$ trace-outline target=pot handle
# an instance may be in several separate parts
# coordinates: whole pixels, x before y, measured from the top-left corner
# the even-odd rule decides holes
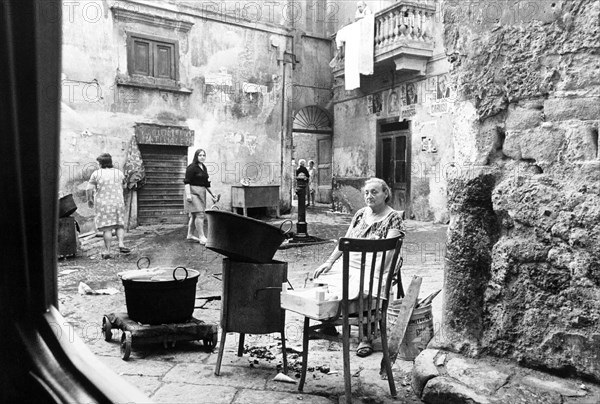
[[[145,256],[138,259],[137,264],[138,269],[142,269],[149,268],[150,266],[150,262],[151,262],[149,257]],[[148,264],[144,267],[140,266],[143,265],[140,263],[144,262],[145,260],[147,263]]]
[[[219,206],[215,204],[214,204],[209,208],[211,209],[220,210]]]
[[[279,228],[280,232],[284,235],[287,235],[292,230],[293,226],[293,221],[289,219],[288,219],[281,223],[281,224]],[[285,231],[283,231],[283,225],[288,222],[290,223],[289,228]]]
[[[186,280],[188,277],[188,272],[186,268],[182,266],[177,266],[173,271],[173,276],[174,280],[182,282]],[[177,279],[175,275],[177,270],[180,268],[183,269],[185,272],[185,278],[183,279]]]

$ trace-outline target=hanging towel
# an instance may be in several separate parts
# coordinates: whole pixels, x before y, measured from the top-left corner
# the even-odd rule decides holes
[[[374,14],[368,14],[358,21],[360,26],[359,47],[359,73],[365,75],[372,75],[374,70]]]
[[[351,90],[360,87],[360,77],[358,68],[359,64],[360,25],[357,23],[352,23],[340,29],[336,36],[336,44],[338,48],[344,47],[344,72],[345,90]]]
[[[336,45],[338,49],[344,46],[345,58],[344,67],[345,89],[350,90],[360,87],[360,74],[373,75],[374,35],[374,15],[370,14],[359,20],[340,29],[336,35]]]

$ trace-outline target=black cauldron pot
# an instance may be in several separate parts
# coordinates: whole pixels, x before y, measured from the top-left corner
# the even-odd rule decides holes
[[[150,276],[144,276],[144,270],[136,271],[129,271],[119,274],[124,286],[128,316],[133,320],[141,323],[153,325],[185,322],[191,318],[193,314],[195,303],[196,286],[199,275],[198,271],[181,267],[174,268],[153,268]]]

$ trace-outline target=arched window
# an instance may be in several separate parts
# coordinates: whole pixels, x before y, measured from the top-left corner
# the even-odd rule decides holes
[[[320,133],[332,133],[332,123],[328,113],[318,106],[308,106],[299,110],[296,114],[293,121],[293,132]]]

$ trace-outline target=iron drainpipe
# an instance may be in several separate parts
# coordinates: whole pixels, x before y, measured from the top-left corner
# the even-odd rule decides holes
[[[280,176],[283,189],[284,181],[284,166],[285,168],[284,159],[285,137],[286,126],[285,117],[285,82],[286,84],[285,76],[286,68],[285,57],[285,53],[281,60],[283,73],[282,74],[282,100],[281,109],[282,107],[281,116],[281,122],[280,155]]]

